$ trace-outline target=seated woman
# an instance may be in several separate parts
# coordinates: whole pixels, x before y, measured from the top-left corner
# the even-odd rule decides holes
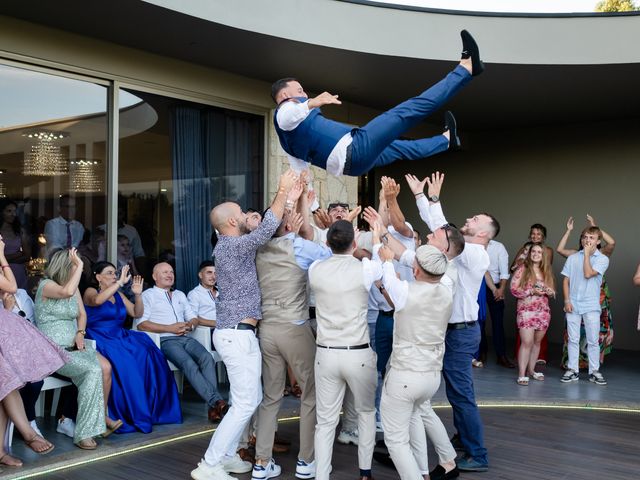
[[[74,248],[67,250],[60,250],[52,255],[45,273],[45,277],[39,284],[35,301],[35,314],[38,328],[52,340],[69,351],[70,361],[56,372],[68,378],[78,387],[78,412],[73,442],[80,448],[93,450],[98,446],[93,437],[100,435],[107,436],[122,425],[121,420],[115,421],[106,416],[105,406],[111,386],[111,367],[107,360],[90,347],[85,347],[84,341],[86,322],[86,313],[78,290],[78,286],[83,270],[83,263]]]
[[[182,417],[177,389],[165,357],[147,334],[122,328],[127,316],[141,317],[144,309],[141,297],[143,280],[139,275],[133,278],[131,290],[135,298],[135,305],[118,289],[131,281],[128,265],[123,266],[119,279],[116,280],[116,267],[108,262],[98,262],[93,269],[94,286],[87,289],[84,296],[88,319],[87,324],[87,336],[96,340],[98,351],[110,361],[114,372],[112,393],[108,401],[110,412],[123,420],[124,424],[119,431],[123,433],[139,430],[144,433],[152,432],[152,424],[182,423]]]
[[[546,254],[547,252],[544,246],[540,244],[533,244],[530,248],[524,263],[516,269],[511,282],[511,292],[517,299],[517,324],[521,341],[518,357],[518,375],[517,383],[524,386],[528,385],[530,375],[536,380],[544,380],[544,375],[535,369],[541,342],[549,326],[551,316],[548,297],[555,297],[553,273]]]
[[[30,382],[38,382],[63,366],[68,359],[68,355],[35,328],[30,323],[4,306],[0,310],[0,465],[14,467],[22,467],[22,461],[5,452],[5,432],[9,419],[13,422],[28,446],[36,453],[45,454],[53,450],[54,446],[42,437],[40,433],[32,428],[26,414],[18,389]],[[4,243],[0,235],[0,296],[4,302],[5,298],[14,294],[17,289],[15,278],[4,254]]]

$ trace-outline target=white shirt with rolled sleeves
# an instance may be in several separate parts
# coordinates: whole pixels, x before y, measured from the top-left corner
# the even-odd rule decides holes
[[[490,260],[490,265],[488,270],[494,284],[498,285],[501,280],[507,280],[510,278],[509,267],[509,259],[507,250],[502,243],[491,239],[486,249]]]
[[[136,325],[146,321],[164,325],[171,325],[180,322],[188,322],[197,317],[196,316],[189,303],[185,294],[178,290],[174,290],[171,294],[166,290],[155,286],[142,292],[142,297],[144,308],[144,314],[137,320]],[[172,336],[176,335],[172,333],[159,333],[160,337]]]
[[[279,109],[276,115],[276,120],[280,128],[285,131],[291,131],[298,127],[298,125],[304,121],[309,114],[310,110],[307,102],[286,101]],[[332,175],[340,177],[343,173],[346,157],[347,148],[353,141],[351,134],[347,132],[338,142],[332,150],[327,160],[326,171]],[[309,163],[303,160],[287,154],[287,158],[292,169],[298,173],[304,170],[309,170]]]
[[[199,284],[187,294],[187,298],[193,312],[198,317],[203,319],[215,321],[217,317],[216,314],[216,309],[215,298],[212,292],[208,289]]]
[[[453,310],[449,323],[456,323],[477,321],[479,307],[477,300],[483,277],[490,264],[489,256],[484,246],[477,244],[466,242],[463,252],[451,261],[457,270],[457,287],[454,293]],[[440,202],[431,205],[424,196],[420,196],[416,202],[421,216],[432,232],[448,223],[444,216]]]

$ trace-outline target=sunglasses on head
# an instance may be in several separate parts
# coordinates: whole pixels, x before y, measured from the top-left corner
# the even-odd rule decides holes
[[[346,203],[332,203],[328,205],[328,211],[330,211],[335,208],[342,208],[346,210],[349,210],[349,205]]]

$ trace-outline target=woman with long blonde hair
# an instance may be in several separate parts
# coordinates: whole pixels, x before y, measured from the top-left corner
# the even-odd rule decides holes
[[[530,375],[536,380],[544,380],[544,374],[534,371],[539,352],[541,342],[549,326],[551,315],[549,305],[549,297],[555,298],[555,284],[552,270],[545,246],[539,243],[531,246],[524,263],[517,268],[511,282],[511,292],[517,299],[517,324],[521,341],[521,345],[518,355],[518,376],[517,383],[524,386],[528,385]]]

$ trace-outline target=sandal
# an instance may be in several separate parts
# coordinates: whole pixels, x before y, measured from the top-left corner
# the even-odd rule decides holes
[[[123,420],[119,419],[115,421],[109,426],[107,423],[106,427],[106,431],[101,435],[104,438],[106,438],[123,426]]]
[[[518,377],[517,382],[518,385],[524,386],[528,386],[529,384],[529,377],[525,376],[526,377]]]
[[[16,458],[12,456],[7,453],[4,453],[4,455],[0,456],[0,464],[3,465],[10,467],[18,468],[23,466],[23,464],[21,460]]]
[[[483,362],[475,359],[472,359],[472,366],[476,368],[483,368],[484,366]]]
[[[75,443],[76,446],[82,449],[87,450],[95,450],[98,446],[94,439],[88,438],[90,439],[85,439],[80,441],[80,442]]]
[[[544,381],[545,377],[543,373],[539,372],[533,372],[529,374],[533,377],[534,380],[540,381]]]
[[[39,455],[44,455],[51,452],[55,447],[52,443],[48,441],[39,435],[35,434],[30,440],[25,440],[25,444],[32,450],[36,453],[41,454]],[[45,447],[39,449],[33,444],[37,442]]]

